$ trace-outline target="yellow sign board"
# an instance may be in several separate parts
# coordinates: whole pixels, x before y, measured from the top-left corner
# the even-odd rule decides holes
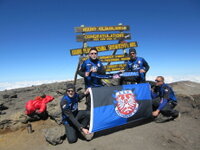
[[[130,27],[128,26],[120,25],[118,26],[106,26],[92,27],[75,27],[75,32],[98,32],[113,31],[129,31],[130,29]]]
[[[124,70],[125,66],[127,65],[125,64],[115,64],[111,65],[108,65],[104,66],[106,71],[108,72],[115,71]]]
[[[96,46],[96,49],[99,51],[97,52],[106,51],[118,49],[123,49],[132,47],[136,47],[138,46],[137,42],[129,42],[125,43],[115,44],[110,45],[98,46]],[[89,48],[85,48],[81,49],[82,48],[76,49],[71,49],[70,51],[72,56],[75,55],[77,55],[88,54],[91,48],[90,46]]]
[[[117,71],[124,70],[124,66],[123,68],[110,68],[106,69],[106,73],[107,72]]]
[[[123,40],[127,39],[131,39],[131,34],[129,33],[112,33],[110,34],[92,34],[82,35],[78,35],[77,34],[76,39],[78,42],[91,41],[100,41],[115,40],[120,40],[124,39]]]
[[[119,68],[123,68],[127,65],[125,64],[115,64],[111,65],[105,65],[104,68],[106,69]]]
[[[99,56],[98,59],[99,59],[103,62],[108,62],[123,61],[130,60],[130,57],[126,57],[125,55],[109,55],[107,56]],[[83,57],[82,60],[83,61],[88,59],[88,57]]]

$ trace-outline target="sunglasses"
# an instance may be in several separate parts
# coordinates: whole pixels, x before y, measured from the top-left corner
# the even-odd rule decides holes
[[[97,55],[97,53],[89,53],[92,55]]]
[[[135,53],[130,53],[130,55],[135,55]]]
[[[163,81],[155,80],[155,82],[161,82]]]
[[[74,92],[74,90],[67,90],[67,92],[70,92],[68,93],[73,92]]]

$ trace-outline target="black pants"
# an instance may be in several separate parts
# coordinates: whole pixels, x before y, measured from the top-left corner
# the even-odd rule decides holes
[[[177,102],[173,101],[168,101],[168,102],[162,110],[160,110],[160,113],[165,116],[170,117],[170,116],[173,117],[177,117],[179,112],[176,110],[174,110],[175,106],[176,108]],[[157,109],[159,106],[160,102],[160,98],[155,98],[157,99],[153,99],[152,102],[153,111],[157,110]]]
[[[139,83],[139,78],[133,77],[121,77],[119,81],[120,83],[118,84],[122,85],[130,83],[132,83],[130,84]]]
[[[75,143],[77,141],[78,137],[78,130],[69,120],[69,123],[64,125],[65,126],[65,130],[67,137],[68,142],[71,143]],[[90,119],[90,115],[89,111],[84,110],[80,110],[76,116],[75,118],[84,126],[82,127],[86,127],[89,123]]]
[[[32,112],[34,113],[27,115],[30,117],[28,121],[31,121],[29,122],[33,121],[44,120],[48,119],[48,115],[49,116],[47,111],[45,111],[41,113]]]

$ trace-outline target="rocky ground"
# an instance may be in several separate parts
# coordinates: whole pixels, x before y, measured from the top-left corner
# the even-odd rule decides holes
[[[65,139],[64,129],[62,125],[60,125],[60,113],[59,102],[62,96],[62,95],[56,93],[56,91],[64,92],[66,86],[66,82],[48,84],[44,84],[40,86],[35,86],[24,88],[9,90],[0,92],[0,150],[25,150],[29,149],[34,150],[38,150],[42,149],[44,150],[67,149],[74,150],[72,149],[89,150],[98,150],[107,149],[105,150],[124,149],[131,150],[135,149],[158,150],[167,150],[171,149],[182,150],[199,150],[200,148],[200,84],[188,81],[183,82],[175,82],[170,84],[174,89],[179,100],[179,104],[177,108],[181,113],[181,117],[174,121],[163,123],[156,123],[152,121],[149,121],[143,124],[139,124],[138,126],[132,125],[128,125],[105,131],[96,133],[94,138],[92,141],[88,142],[81,138],[74,144],[69,144]],[[31,123],[34,133],[27,133],[27,123],[25,123],[26,117],[24,114],[24,106],[27,101],[41,94],[42,93],[56,97],[53,101],[48,104],[49,119],[45,120],[37,121]],[[83,87],[83,80],[78,80],[77,87]],[[84,101],[80,105],[80,109],[85,109]]]

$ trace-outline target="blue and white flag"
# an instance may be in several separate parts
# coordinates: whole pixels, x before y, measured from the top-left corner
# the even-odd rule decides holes
[[[90,89],[91,101],[91,110],[90,127],[89,131],[91,132],[95,132],[110,128],[136,121],[144,119],[151,117],[152,109],[151,93],[150,89],[150,85],[147,83],[143,83],[141,84],[136,84],[117,86],[110,87],[92,88]]]

